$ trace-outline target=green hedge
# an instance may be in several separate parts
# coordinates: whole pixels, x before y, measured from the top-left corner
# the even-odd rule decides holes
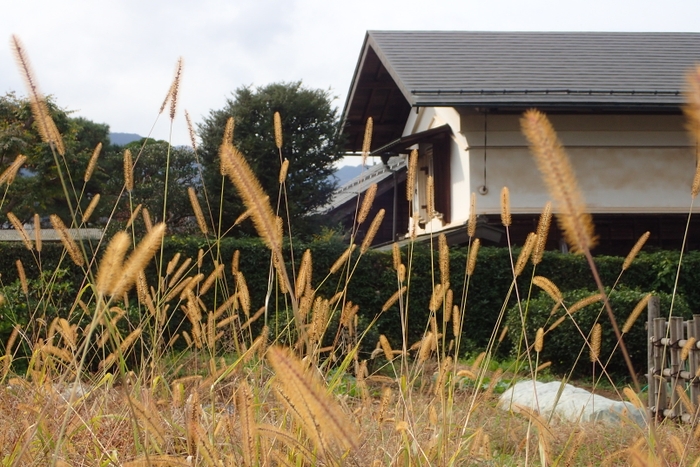
[[[507,296],[512,279],[508,249],[484,247],[480,250],[475,273],[471,278],[466,298],[466,311],[462,351],[480,351],[488,342],[501,308],[510,309],[515,302],[516,293]],[[397,288],[391,252],[368,251],[352,274],[347,297],[360,307],[360,324],[369,323]],[[234,251],[240,250],[240,269],[246,277],[254,310],[263,305],[267,286],[270,254],[258,239],[237,239],[227,238],[222,240],[206,258],[201,272],[208,274],[213,268],[212,256],[229,265]],[[429,316],[428,306],[434,281],[439,280],[436,254],[426,245],[415,245],[411,259],[410,293],[408,297],[409,345],[421,338]],[[642,293],[649,292],[672,293],[679,253],[662,251],[648,254],[642,253],[622,276],[619,286]],[[595,290],[593,278],[583,257],[547,251],[535,274],[549,277],[562,291]],[[15,306],[17,301],[10,288],[17,278],[15,259],[21,258],[31,280],[39,277],[39,260],[20,243],[0,243],[0,270],[3,292],[8,298],[4,311],[7,320],[7,306]],[[327,274],[331,266],[346,247],[336,238],[305,243],[295,242],[295,264],[299,263],[304,250],[309,247],[313,253],[314,284],[319,284]],[[693,313],[700,311],[700,252],[685,254],[677,293]],[[59,265],[67,271],[60,281],[70,284],[70,290],[79,291],[85,274],[68,259],[62,259],[63,250],[59,244],[45,243],[40,258],[41,270],[52,271]],[[401,336],[398,305],[383,314],[365,341],[364,353],[372,350],[380,333],[386,335],[394,347],[400,346]],[[198,249],[209,250],[207,241],[200,237],[173,237],[167,237],[164,246],[164,267],[177,251],[196,262]],[[450,256],[451,282],[456,305],[461,305],[467,252],[465,248],[452,248]],[[608,286],[614,283],[620,272],[623,258],[598,256],[595,260],[603,282]],[[321,296],[330,297],[343,287],[345,279],[340,272],[325,281],[319,291]],[[518,279],[518,289],[521,299],[527,296],[532,269],[530,264]],[[152,265],[148,272],[150,285],[156,284],[157,267]],[[403,262],[408,265],[408,246],[402,249]],[[287,313],[281,300],[271,307]],[[228,287],[233,288],[230,271],[227,266]],[[210,292],[205,300],[214,300],[214,292]],[[179,324],[180,316],[176,316],[175,325]],[[507,346],[502,346],[500,351],[507,352]],[[59,303],[59,308],[67,305]]]

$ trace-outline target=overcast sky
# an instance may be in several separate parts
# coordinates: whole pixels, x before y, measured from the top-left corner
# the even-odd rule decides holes
[[[493,30],[516,31],[667,31],[700,32],[700,0],[445,0],[422,1],[406,0],[227,0],[101,0],[4,0],[0,16],[0,29],[5,37],[4,47],[0,46],[0,92],[15,91],[25,96],[25,89],[9,46],[10,35],[15,34],[23,41],[43,93],[54,95],[59,105],[93,121],[109,124],[112,131],[149,135],[161,139],[169,139],[169,120],[165,115],[156,121],[158,110],[170,85],[178,57],[185,59],[177,118],[172,131],[172,144],[190,144],[182,110],[187,109],[196,124],[212,109],[222,108],[229,93],[241,85],[261,86],[272,82],[301,80],[309,87],[329,89],[342,110],[366,30]]]

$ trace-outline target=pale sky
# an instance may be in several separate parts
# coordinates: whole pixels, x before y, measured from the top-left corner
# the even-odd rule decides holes
[[[196,125],[212,109],[221,109],[231,92],[242,85],[262,86],[273,82],[302,80],[306,86],[330,90],[339,109],[343,107],[366,30],[492,30],[515,31],[645,31],[700,32],[700,0],[439,0],[427,1],[405,0],[226,0],[110,0],[2,0],[0,26],[5,46],[0,46],[0,93],[14,91],[23,96],[26,92],[9,45],[11,34],[16,34],[25,46],[42,92],[53,95],[60,106],[95,122],[109,124],[111,131],[148,135],[160,139],[169,140],[170,123],[166,113],[156,121],[157,113],[171,83],[178,56],[185,60],[177,115],[172,132],[172,144],[190,144],[183,113],[186,108]]]

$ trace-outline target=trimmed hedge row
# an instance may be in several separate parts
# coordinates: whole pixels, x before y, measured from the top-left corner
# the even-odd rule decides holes
[[[516,293],[508,294],[512,279],[510,268],[510,255],[507,249],[484,247],[479,252],[475,274],[470,278],[466,299],[466,313],[463,336],[463,351],[478,351],[484,348],[490,337],[500,310],[511,308],[515,301]],[[384,303],[397,289],[396,274],[393,269],[391,252],[368,251],[353,271],[348,288],[348,299],[359,305],[360,325],[368,323],[380,312]],[[433,283],[439,281],[436,254],[426,245],[415,245],[409,261],[407,246],[402,249],[403,261],[410,269],[410,290],[408,298],[409,345],[420,339],[428,321],[428,309]],[[226,239],[213,247],[221,260],[229,265],[235,250],[241,251],[239,269],[244,273],[250,292],[253,310],[263,305],[267,288],[270,254],[258,239]],[[653,253],[642,253],[620,279],[619,285],[632,291],[672,293],[679,253],[662,251]],[[551,279],[562,291],[595,290],[594,280],[583,257],[547,251],[536,272]],[[3,292],[8,298],[12,296],[10,287],[17,278],[16,259],[22,259],[28,276],[35,279],[39,277],[38,259],[20,243],[0,243],[0,270]],[[299,263],[303,250],[310,247],[313,257],[313,283],[318,284],[326,277],[331,266],[347,247],[338,240],[320,240],[305,244],[295,243],[295,265]],[[700,313],[700,256],[700,252],[689,252],[684,256],[677,294],[688,303],[689,310]],[[68,271],[60,281],[70,283],[73,291],[80,290],[83,274],[68,258],[62,260],[63,250],[60,244],[45,243],[40,257],[41,269],[49,272],[59,265]],[[365,342],[364,351],[372,351],[379,334],[385,334],[394,347],[400,346],[401,340],[398,306],[396,305],[381,315]],[[206,239],[195,237],[168,237],[164,244],[164,263],[178,252],[196,262],[199,248],[208,249]],[[467,253],[466,248],[452,248],[450,254],[451,286],[454,291],[454,303],[461,306]],[[595,261],[604,284],[611,286],[619,276],[623,258],[613,257],[597,257]],[[344,287],[345,275],[337,273],[323,282],[319,290],[320,295],[328,298]],[[529,265],[518,279],[518,289],[521,299],[527,296],[533,266]],[[208,274],[214,267],[208,253],[201,272]],[[150,285],[156,283],[156,269],[153,265],[148,272]],[[280,301],[270,308],[283,310],[284,302]],[[230,271],[227,266],[229,287],[233,288]],[[508,352],[508,346],[501,346],[500,351]]]

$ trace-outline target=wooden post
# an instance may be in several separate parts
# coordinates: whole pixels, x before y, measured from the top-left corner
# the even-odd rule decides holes
[[[696,405],[700,403],[700,382],[697,376],[698,368],[700,368],[700,350],[697,348],[700,340],[700,315],[694,315],[693,320],[688,322],[688,339],[692,338],[696,338],[696,344],[692,347],[688,358],[690,378],[690,396],[692,403]]]
[[[654,334],[654,320],[659,317],[660,311],[659,297],[653,295],[648,302],[647,312],[648,310],[647,324],[648,342],[647,351],[648,362],[647,366],[648,370],[647,375],[648,388],[647,415],[650,422],[658,417],[657,403],[658,383],[656,376],[659,372],[660,368],[655,367],[654,355],[655,343],[656,338]]]
[[[671,416],[675,419],[680,418],[683,414],[685,410],[684,406],[680,403],[680,398],[677,387],[680,386],[681,390],[685,390],[685,381],[681,379],[680,370],[681,372],[681,364],[679,343],[683,338],[684,329],[683,328],[684,323],[683,318],[676,316],[671,316],[669,323],[669,331],[670,341],[667,347],[670,353],[670,367],[671,397]]]

